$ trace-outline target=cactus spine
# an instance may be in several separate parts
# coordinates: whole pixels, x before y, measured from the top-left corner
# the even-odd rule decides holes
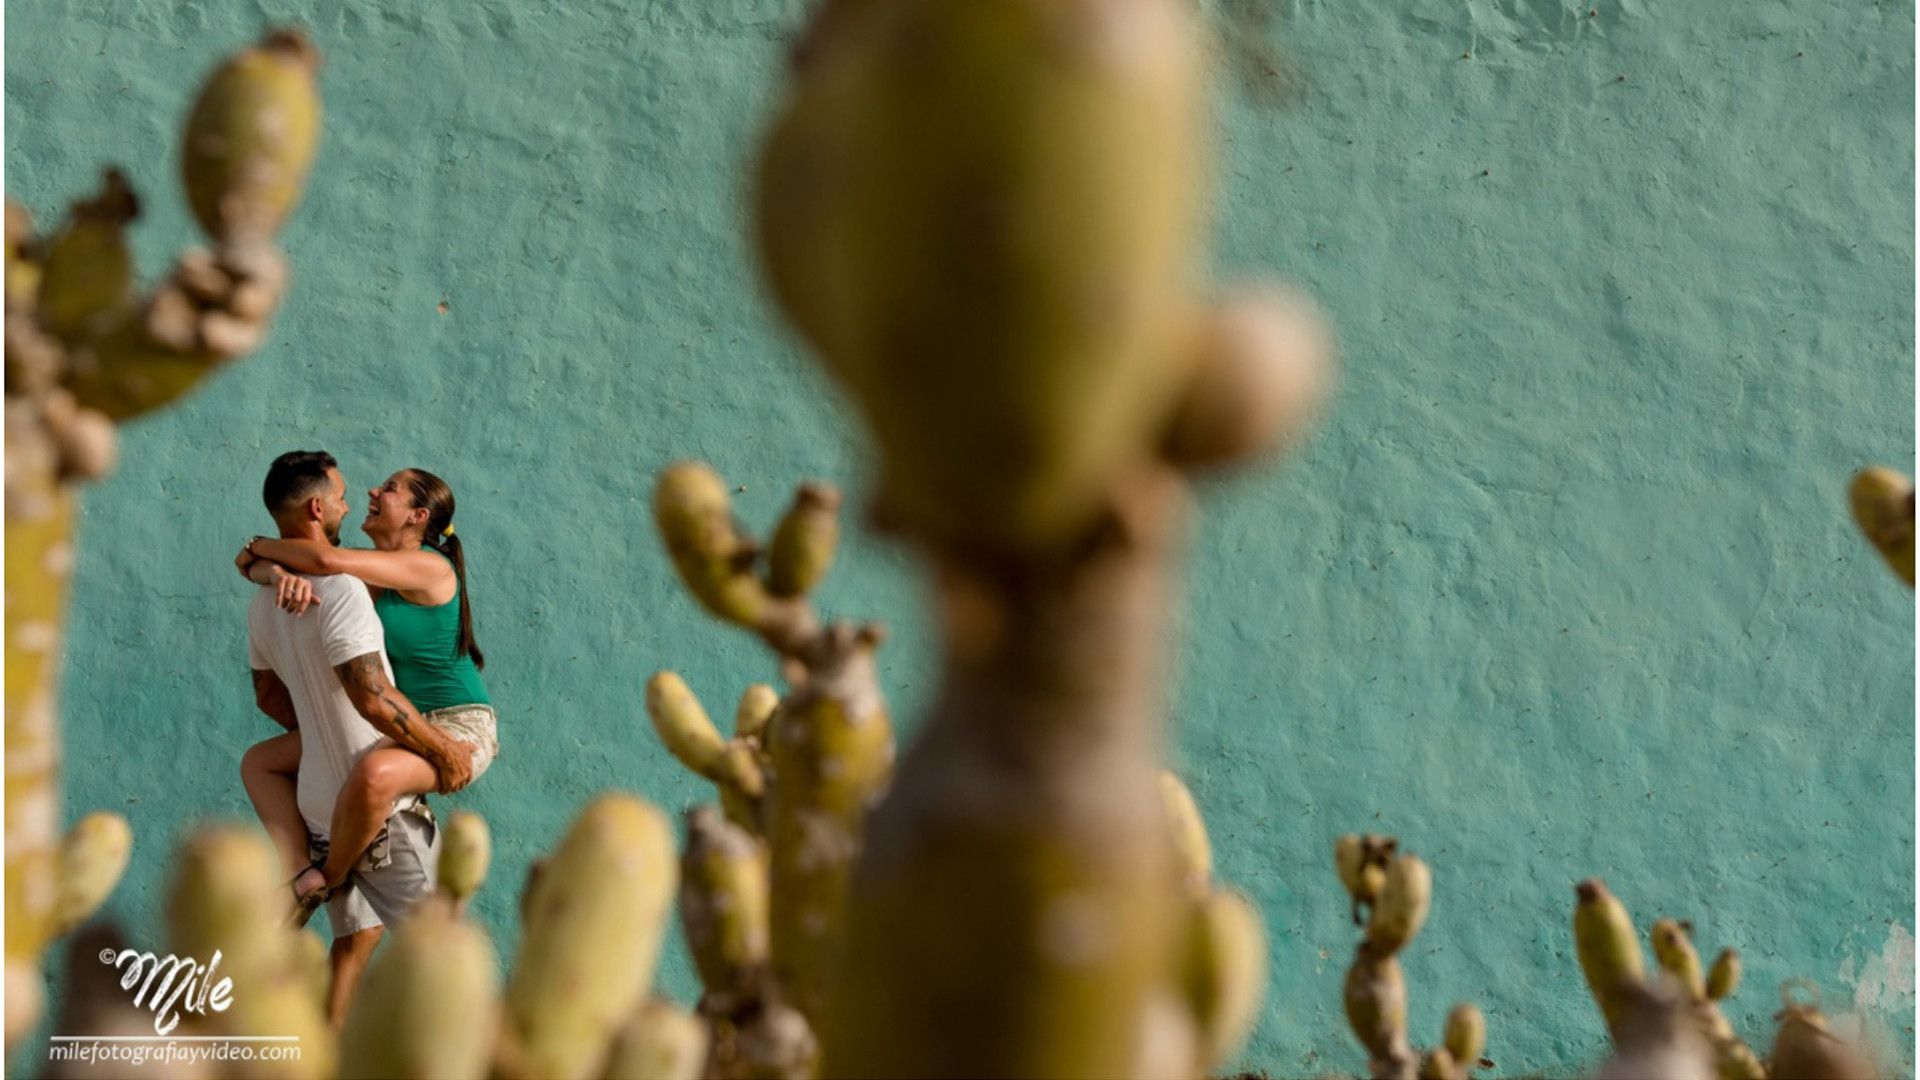
[[[287,271],[271,239],[296,202],[316,141],[320,105],[312,74],[318,56],[297,32],[276,31],[208,79],[184,136],[190,198],[217,244],[213,253],[187,251],[153,291],[140,295],[124,232],[140,205],[124,173],[109,168],[100,195],[76,203],[62,229],[38,239],[25,209],[8,200],[6,217],[6,822],[6,1040],[10,1047],[37,1019],[41,952],[59,924],[58,811],[58,663],[74,544],[74,505],[78,485],[112,471],[116,452],[113,422],[133,419],[186,393],[217,366],[258,347],[285,288]],[[221,167],[203,168],[209,133],[235,136],[220,145]],[[286,56],[298,53],[305,75],[287,70]]]

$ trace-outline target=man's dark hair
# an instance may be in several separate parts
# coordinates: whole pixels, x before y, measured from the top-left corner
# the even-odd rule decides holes
[[[277,519],[285,512],[292,510],[308,499],[327,492],[327,470],[337,469],[337,461],[325,451],[291,451],[276,458],[270,467],[263,488],[263,501],[269,513]]]

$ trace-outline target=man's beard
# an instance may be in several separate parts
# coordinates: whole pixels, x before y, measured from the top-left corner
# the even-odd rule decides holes
[[[332,546],[340,546],[341,540],[340,536],[341,530],[341,522],[335,522],[328,526],[325,530],[326,537]]]

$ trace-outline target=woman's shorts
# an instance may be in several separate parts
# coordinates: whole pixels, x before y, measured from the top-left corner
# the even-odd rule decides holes
[[[489,705],[472,704],[448,707],[423,714],[425,719],[451,736],[472,746],[470,783],[479,779],[497,756],[499,750],[495,712]]]

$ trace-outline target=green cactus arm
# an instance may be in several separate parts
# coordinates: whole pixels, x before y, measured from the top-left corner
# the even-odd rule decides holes
[[[110,811],[97,811],[85,816],[68,829],[61,842],[58,867],[59,893],[52,930],[55,935],[65,934],[91,917],[111,894],[119,882],[131,855],[133,838],[130,826],[124,816]]]
[[[490,831],[482,817],[462,810],[449,816],[444,827],[442,852],[438,864],[437,889],[452,901],[456,912],[463,911],[467,903],[485,882],[491,861],[492,848]]]
[[[492,947],[482,929],[439,906],[425,904],[398,927],[372,962],[358,990],[341,1033],[340,1075],[347,1077],[387,1077],[426,1080],[482,1080],[489,1075],[499,1015],[499,981]]]
[[[590,1080],[620,1028],[649,993],[679,875],[672,830],[660,810],[633,796],[607,793],[583,809],[529,891],[524,907],[525,930],[506,995],[503,1063],[512,1075],[560,1080]]]
[[[614,1043],[602,1073],[604,1080],[696,1080],[703,1075],[710,1039],[708,1027],[701,1020],[664,998],[654,997],[643,1004],[621,1030]]]
[[[1617,1044],[1633,1004],[1629,992],[1645,985],[1645,962],[1637,934],[1625,908],[1598,878],[1584,880],[1576,886],[1577,902],[1573,919],[1573,932],[1579,961],[1590,990]]]
[[[1896,574],[1912,589],[1915,583],[1915,489],[1911,479],[1891,469],[1876,467],[1863,470],[1855,475],[1849,489],[1850,508],[1858,528]]]
[[[834,488],[817,484],[803,484],[797,490],[794,503],[781,520],[772,538],[768,555],[767,589],[774,597],[791,598],[808,593],[824,579],[832,564],[838,541],[840,496]]]

